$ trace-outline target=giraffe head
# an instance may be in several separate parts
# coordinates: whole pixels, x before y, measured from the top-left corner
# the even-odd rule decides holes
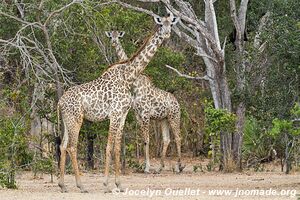
[[[179,20],[179,17],[175,17],[172,12],[170,12],[167,8],[167,13],[169,14],[165,17],[158,17],[160,16],[154,17],[155,22],[160,26],[159,28],[159,32],[164,39],[169,38],[171,34],[171,30],[172,26],[176,24]]]
[[[125,33],[124,31],[119,31],[121,32],[117,31],[109,31],[111,32],[106,31],[105,33],[107,37],[109,37],[111,41],[113,47],[117,45],[119,42],[119,38],[122,38],[123,37]]]

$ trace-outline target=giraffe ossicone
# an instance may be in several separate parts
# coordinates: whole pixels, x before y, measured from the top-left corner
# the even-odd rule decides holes
[[[165,38],[170,38],[171,26],[177,22],[176,18],[172,14],[167,17],[159,17],[160,25],[154,34],[153,33],[139,51],[129,59],[111,66],[96,80],[69,88],[60,99],[58,103],[58,110],[60,110],[64,127],[64,134],[62,139],[62,143],[60,147],[61,152],[60,163],[60,178],[58,184],[63,192],[67,192],[64,180],[65,168],[66,152],[70,153],[77,186],[82,192],[86,192],[81,180],[77,160],[77,147],[79,132],[84,118],[85,119],[96,122],[102,121],[106,119],[110,120],[109,130],[106,149],[106,154],[104,180],[105,192],[110,191],[109,186],[109,168],[110,164],[112,147],[114,142],[115,166],[115,183],[117,188],[121,190],[120,173],[120,158],[121,138],[126,117],[132,103],[132,98],[131,91],[134,83],[138,77],[143,71],[150,61]]]

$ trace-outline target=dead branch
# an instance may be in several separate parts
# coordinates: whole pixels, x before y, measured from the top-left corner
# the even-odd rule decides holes
[[[207,75],[206,75],[202,77],[198,77],[200,76],[195,77],[185,74],[182,73],[176,69],[168,65],[165,65],[166,67],[174,71],[181,77],[188,78],[188,79],[201,80],[206,80],[206,81],[210,80],[210,77]]]
[[[117,1],[118,4],[122,5],[122,6],[130,9],[135,10],[139,12],[142,12],[154,17],[159,17],[158,15],[151,11],[146,9],[131,5],[132,4],[128,4],[126,3],[121,1]]]

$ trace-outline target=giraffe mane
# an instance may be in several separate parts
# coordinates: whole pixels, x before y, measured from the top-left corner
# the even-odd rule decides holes
[[[152,86],[153,86],[153,82],[151,81],[153,81],[152,77],[151,77],[144,73],[141,73],[140,76],[143,76],[143,79],[140,79],[139,77],[139,81],[141,81],[145,79],[146,79],[146,82]]]
[[[141,73],[141,75],[145,76],[147,78],[152,82],[153,78],[152,80],[152,77],[151,77],[145,73]]]
[[[131,61],[135,58],[137,57],[147,44],[150,39],[157,31],[159,27],[157,25],[152,31],[150,35],[145,39],[144,38],[144,42],[143,45],[138,49],[139,50],[135,52],[128,60]]]

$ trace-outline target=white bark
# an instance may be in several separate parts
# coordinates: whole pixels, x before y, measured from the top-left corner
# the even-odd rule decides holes
[[[215,12],[212,0],[206,0],[205,5],[205,18],[206,24],[209,28],[209,29],[214,37],[218,48],[221,50],[221,47],[219,38],[218,27]]]
[[[241,33],[244,33],[245,31],[246,17],[248,2],[250,0],[242,0],[240,4],[238,19],[240,25],[240,29]]]
[[[165,65],[166,67],[174,71],[181,77],[187,78],[187,79],[202,80],[210,80],[210,77],[207,75],[206,75],[202,77],[197,76],[195,77],[185,74],[182,73],[176,69],[168,65]]]

